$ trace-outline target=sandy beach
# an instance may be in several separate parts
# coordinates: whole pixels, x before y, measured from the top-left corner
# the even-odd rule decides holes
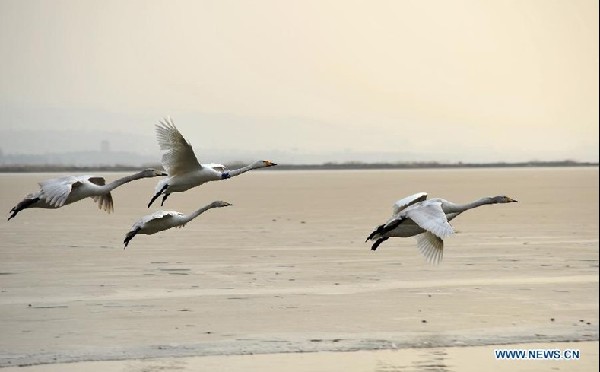
[[[275,371],[284,363],[288,371],[376,371],[411,370],[478,371],[483,362],[489,371],[592,370],[598,366],[598,168],[527,168],[379,171],[257,171],[223,182],[208,184],[181,194],[172,194],[163,209],[187,213],[214,200],[226,200],[234,206],[209,211],[183,228],[150,236],[138,235],[124,251],[122,239],[135,220],[155,210],[145,208],[157,180],[142,180],[113,191],[115,212],[109,216],[87,200],[56,210],[29,209],[21,212],[14,220],[1,222],[0,365],[8,371],[105,371],[214,370]],[[375,226],[386,221],[396,200],[419,191],[461,203],[489,195],[509,195],[520,203],[482,207],[465,213],[452,222],[458,233],[446,240],[443,264],[432,267],[419,255],[414,238],[390,239],[373,253],[365,239]],[[581,349],[582,359],[567,361],[498,361],[493,355],[494,344],[522,348]],[[4,174],[0,176],[0,209],[7,212],[42,180],[58,174]],[[102,174],[110,181],[122,174]]]

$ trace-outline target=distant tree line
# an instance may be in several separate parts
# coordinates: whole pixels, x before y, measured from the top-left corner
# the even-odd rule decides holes
[[[348,170],[421,169],[454,168],[511,168],[534,167],[583,167],[598,166],[598,162],[580,162],[569,160],[563,160],[561,161],[535,161],[511,163],[504,162],[488,163],[461,163],[420,162],[400,163],[373,163],[351,162],[336,163],[332,162],[320,164],[281,164],[269,170]],[[34,172],[110,172],[133,171],[143,168],[150,167],[159,169],[163,167],[159,164],[148,164],[140,167],[136,167],[124,165],[104,166],[76,166],[54,165],[0,165],[0,172],[7,173]],[[235,162],[226,164],[229,168],[235,168],[245,165],[247,163]]]

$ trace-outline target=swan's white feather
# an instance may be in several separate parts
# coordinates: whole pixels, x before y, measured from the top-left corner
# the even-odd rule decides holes
[[[178,225],[179,220],[185,217],[182,213],[175,211],[157,211],[153,213],[145,216],[133,224],[131,231],[134,231],[139,229],[141,233],[148,234],[153,234],[170,228]]]
[[[393,207],[393,211],[392,215],[396,215],[407,207],[416,203],[421,202],[427,199],[427,192],[420,192],[413,195],[401,199],[394,203]]]
[[[167,151],[162,155],[162,164],[164,168],[171,177],[199,170],[201,166],[195,155],[191,145],[185,139],[178,130],[170,118],[166,118],[158,124],[156,126],[157,139],[161,150]]]
[[[442,203],[438,201],[431,201],[427,202],[424,202],[408,207],[400,215],[405,215],[412,220],[423,229],[428,231],[443,239],[453,234],[454,230],[447,220],[444,212],[442,208]]]
[[[435,264],[439,264],[443,257],[443,240],[433,234],[429,232],[427,232],[414,236],[417,240],[417,246],[419,250],[429,263]]]
[[[220,172],[224,172],[226,168],[223,164],[213,163],[209,164],[202,164],[202,167],[208,167]]]
[[[153,213],[145,216],[137,222],[134,226],[139,225],[143,225],[151,221],[155,220],[159,220],[165,218],[171,218],[176,216],[181,217],[185,216],[180,212],[174,211],[157,211]]]
[[[95,177],[95,184],[98,185],[98,179],[105,180],[101,177],[97,177],[86,175],[82,176],[67,176],[48,180],[40,182],[41,193],[40,197],[44,199],[49,204],[56,207],[60,207],[64,206],[74,189],[84,184],[91,184],[90,179]]]

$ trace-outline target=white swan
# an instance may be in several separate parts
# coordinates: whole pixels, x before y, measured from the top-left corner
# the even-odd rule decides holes
[[[116,180],[108,184],[103,177],[86,175],[80,176],[68,176],[47,180],[39,183],[41,189],[37,192],[28,194],[25,198],[14,207],[10,211],[9,221],[17,215],[21,210],[28,208],[59,208],[86,198],[90,197],[97,203],[99,208],[103,209],[109,213],[113,210],[113,203],[111,191],[124,184],[138,179],[168,175],[163,171],[152,169],[146,169],[142,171]]]
[[[379,245],[391,237],[408,237],[415,236],[417,240],[417,246],[428,262],[438,264],[443,258],[443,239],[453,234],[454,230],[449,222],[465,211],[479,206],[491,204],[516,202],[517,201],[506,196],[485,197],[464,205],[459,205],[440,198],[427,200],[427,193],[421,192],[400,200],[394,204],[392,217],[386,223],[379,226],[370,234],[367,240],[374,240],[371,250],[376,250]]]
[[[152,214],[144,216],[133,225],[131,229],[126,235],[124,241],[124,247],[128,246],[130,240],[137,234],[145,234],[149,235],[175,227],[181,227],[209,209],[229,206],[232,204],[222,201],[216,201],[203,207],[188,215],[185,215],[176,211],[158,211]]]
[[[242,168],[233,170],[226,170],[224,166],[220,164],[200,164],[197,159],[191,146],[180,133],[170,118],[167,118],[156,125],[157,139],[161,150],[167,151],[162,155],[162,165],[166,170],[169,177],[159,182],[156,187],[154,195],[148,204],[148,208],[162,194],[163,196],[161,206],[172,192],[182,192],[210,181],[221,180],[227,179],[241,174],[254,169],[274,166],[277,164],[265,160],[256,162]]]

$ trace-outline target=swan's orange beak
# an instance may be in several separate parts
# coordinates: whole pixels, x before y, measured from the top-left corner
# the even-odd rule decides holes
[[[509,197],[508,200],[510,202],[518,202],[518,201],[513,199]]]
[[[276,166],[277,164],[267,160],[264,161],[266,167]]]

